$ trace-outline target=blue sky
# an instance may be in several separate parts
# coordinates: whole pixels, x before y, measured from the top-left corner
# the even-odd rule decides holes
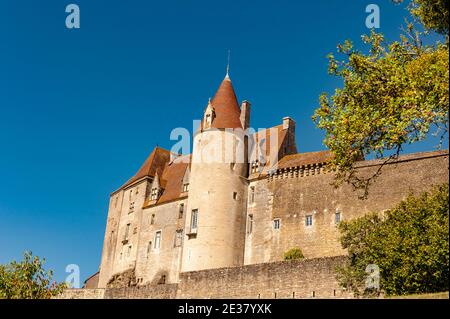
[[[407,13],[403,7],[393,5],[390,1],[332,0],[310,1],[184,1],[41,0],[1,0],[0,8],[0,263],[20,258],[23,251],[28,250],[47,259],[47,265],[54,270],[58,280],[64,280],[66,265],[74,263],[80,266],[82,280],[98,270],[106,219],[109,193],[116,189],[136,171],[155,145],[169,148],[175,143],[168,138],[174,127],[192,128],[192,120],[200,117],[209,97],[213,95],[225,74],[227,50],[231,49],[231,77],[239,99],[252,101],[252,126],[262,128],[279,124],[283,116],[292,116],[297,122],[297,145],[301,152],[322,150],[323,133],[314,128],[311,118],[321,92],[334,90],[340,83],[327,75],[327,54],[336,50],[336,45],[348,38],[360,45],[360,35],[367,32],[365,7],[371,3],[379,4],[381,11],[381,31],[390,39],[397,39],[400,25]],[[78,4],[81,11],[81,29],[70,30],[65,27],[65,6],[70,3]],[[408,151],[432,150],[433,140],[410,147]]]

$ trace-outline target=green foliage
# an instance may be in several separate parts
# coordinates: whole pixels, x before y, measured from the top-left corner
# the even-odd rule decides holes
[[[62,290],[67,286],[63,283],[59,284],[52,281],[53,272],[50,270],[46,272],[43,268],[43,264],[45,263],[45,259],[41,259],[37,256],[33,256],[31,252],[25,252],[23,260],[19,262],[13,261],[10,264],[0,265],[0,299],[48,299],[62,292]]]
[[[421,23],[428,29],[433,30],[439,33],[444,34],[448,34],[449,30],[449,21],[448,0],[414,0],[410,2],[409,7],[411,14],[418,18]],[[397,3],[403,2],[403,0],[393,0]]]
[[[302,253],[301,249],[296,247],[297,248],[293,248],[284,253],[284,260],[288,260],[303,259],[304,257],[303,253]]]
[[[338,280],[342,286],[348,288],[358,295],[370,294],[374,292],[365,289],[366,271],[367,265],[374,264],[378,266],[380,271],[380,288],[388,295],[400,295],[448,291],[449,269],[449,190],[447,184],[434,188],[431,192],[422,194],[416,197],[411,195],[394,208],[381,215],[370,214],[355,220],[341,222],[339,226],[342,247],[348,250],[349,258],[349,263],[343,267],[338,268]]]
[[[383,164],[397,157],[402,150],[402,146],[423,140],[432,132],[441,136],[441,144],[448,130],[449,88],[449,55],[448,40],[445,44],[437,43],[427,46],[422,45],[419,32],[415,31],[410,23],[406,32],[399,41],[387,43],[383,35],[373,31],[369,34],[362,37],[363,42],[368,45],[370,50],[366,53],[355,50],[350,40],[338,46],[338,52],[344,56],[342,61],[335,58],[333,54],[329,54],[329,73],[343,80],[343,88],[337,89],[331,97],[325,93],[320,96],[320,106],[315,112],[313,119],[319,128],[326,131],[324,143],[332,152],[334,156],[330,163],[330,168],[336,172],[336,187],[343,182],[351,183],[356,189],[364,189],[366,197],[368,187],[381,172],[381,168],[372,176],[359,176],[354,168],[355,162],[368,155],[386,159]],[[414,6],[413,12],[430,10],[435,7]],[[430,1],[417,1],[415,3],[422,4]]]

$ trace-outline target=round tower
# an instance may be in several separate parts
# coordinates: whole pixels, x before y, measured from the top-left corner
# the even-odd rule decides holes
[[[248,166],[245,154],[246,146],[246,139],[243,133],[243,129],[246,125],[246,118],[242,116],[228,73],[214,97],[209,102],[199,129],[194,138],[192,159],[189,186],[188,208],[185,227],[186,235],[184,243],[182,265],[182,271],[187,271],[243,265],[245,232],[246,186],[246,179]]]

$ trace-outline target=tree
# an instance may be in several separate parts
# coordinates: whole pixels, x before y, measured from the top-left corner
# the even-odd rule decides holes
[[[284,260],[290,260],[303,259],[304,257],[303,253],[302,253],[301,249],[296,247],[297,248],[293,248],[284,253]]]
[[[409,5],[409,10],[413,16],[419,19],[419,20],[426,28],[442,34],[448,34],[449,30],[449,19],[448,0],[412,0]],[[403,0],[395,0],[394,2],[398,3],[403,2]]]
[[[380,272],[380,277],[379,287],[388,295],[401,295],[419,293],[439,292],[448,290],[449,271],[449,193],[448,183],[435,188],[418,196],[411,195],[395,207],[382,214],[370,214],[352,221],[342,221],[339,226],[342,247],[347,249],[349,256],[348,263],[337,270],[339,283],[344,287],[348,288],[357,295],[370,295],[378,292],[373,289],[367,289],[366,282],[368,275],[366,271],[368,265],[376,265]]]
[[[356,189],[364,189],[363,197],[367,196],[369,186],[381,172],[383,165],[373,176],[365,177],[359,176],[355,168],[355,163],[363,157],[372,156],[382,159],[384,164],[397,158],[404,145],[423,140],[431,133],[440,135],[440,146],[448,132],[449,88],[449,59],[448,34],[445,43],[436,42],[432,45],[423,45],[421,39],[422,33],[416,31],[413,24],[409,23],[407,28],[398,41],[387,43],[382,35],[372,30],[370,34],[362,36],[363,42],[370,47],[367,54],[354,49],[352,42],[348,40],[338,46],[338,53],[344,56],[343,60],[336,59],[333,54],[329,55],[329,73],[343,80],[343,88],[337,89],[331,97],[325,92],[320,97],[320,106],[315,112],[313,119],[320,129],[324,129],[326,134],[324,142],[334,155],[330,162],[330,167],[336,174],[335,185],[339,186],[343,182],[350,183]],[[425,27],[448,33],[448,11],[443,12],[442,0],[414,0],[410,5],[410,11],[422,21]]]
[[[52,280],[53,272],[50,270],[46,271],[42,268],[46,259],[41,259],[37,256],[33,256],[31,252],[25,252],[24,255],[23,260],[19,262],[13,261],[11,263],[4,265],[0,265],[0,299],[48,299],[61,293],[66,287],[66,283],[57,283]]]

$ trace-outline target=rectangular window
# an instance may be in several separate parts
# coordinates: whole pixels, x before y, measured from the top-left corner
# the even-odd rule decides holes
[[[181,219],[183,218],[184,210],[184,205],[182,202],[179,207],[179,214],[178,218]]]
[[[157,231],[155,234],[154,244],[154,248],[156,249],[160,249],[161,243],[161,231]]]
[[[249,214],[251,215],[248,215],[248,220],[247,233],[250,235],[252,233],[253,227],[253,215]]]
[[[190,226],[191,229],[191,233],[195,233],[197,232],[198,222],[198,211],[199,210],[196,209],[192,210],[191,218],[191,222]]]
[[[237,192],[233,192],[233,199],[236,200],[238,199],[238,195]]]
[[[255,162],[254,160],[251,164],[251,171],[252,175],[253,173],[257,173],[258,171],[259,166],[259,162],[257,159]]]
[[[153,188],[151,192],[151,200],[157,200],[158,198],[158,190],[157,188]]]
[[[155,214],[153,214],[151,216],[150,223],[152,226],[155,222]]]
[[[251,187],[250,188],[250,203],[254,203],[255,195],[255,187],[253,186]]]
[[[335,224],[339,224],[341,220],[341,214],[338,210],[335,214]]]
[[[130,202],[129,210],[129,214],[133,213],[134,211],[135,206],[135,202]]]
[[[129,235],[131,224],[127,224],[126,227],[124,236],[124,240],[127,240],[129,237]]]
[[[147,247],[147,257],[148,257],[151,251],[152,245],[152,241],[149,241]]]
[[[313,220],[313,216],[311,215],[307,215],[305,221],[305,225],[308,226],[312,226]]]
[[[277,230],[280,229],[281,225],[281,221],[278,217],[277,219],[274,219],[273,222],[273,228]]]
[[[183,192],[188,192],[189,188],[189,183],[184,183],[183,186]]]
[[[181,229],[177,230],[176,229],[175,238],[174,247],[180,247],[182,245],[183,237],[183,230]]]

